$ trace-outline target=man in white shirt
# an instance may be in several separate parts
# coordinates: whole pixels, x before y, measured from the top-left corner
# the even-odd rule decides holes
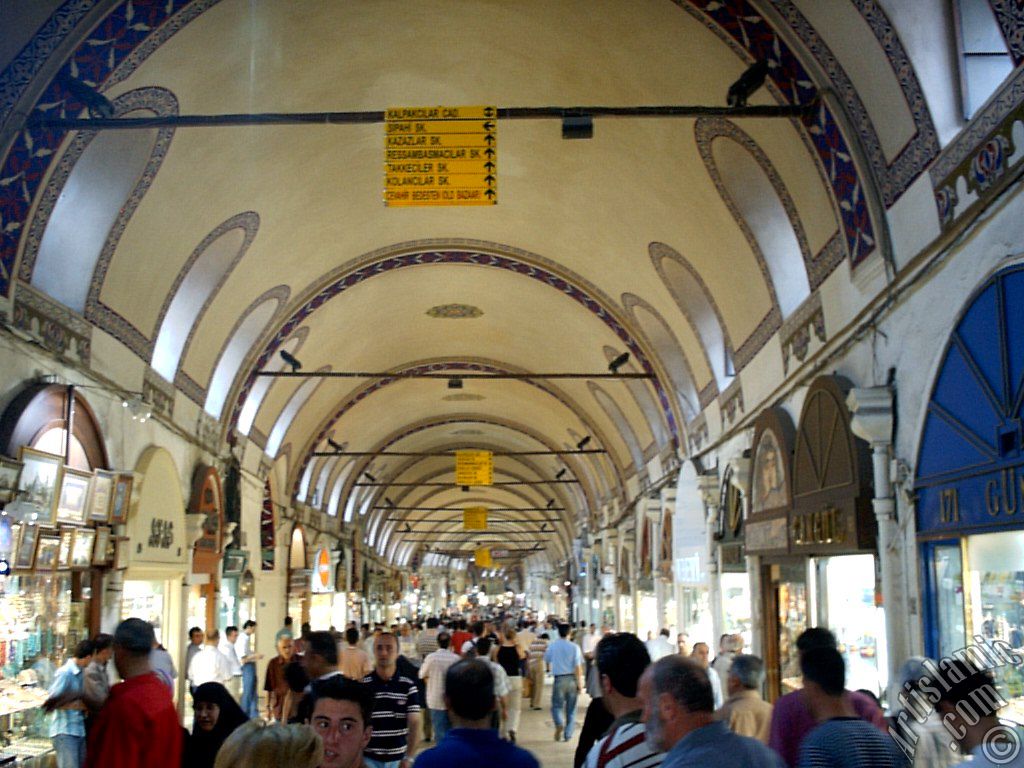
[[[706,672],[711,685],[714,705],[713,709],[720,709],[724,702],[724,698],[720,679],[716,671],[710,667],[709,660],[709,648],[707,643],[699,642],[694,644],[691,654],[691,658],[694,658]]]
[[[646,647],[650,656],[652,663],[664,657],[678,652],[669,639],[670,634],[668,628],[662,628],[658,636],[646,642]]]
[[[229,692],[237,702],[240,698],[241,694],[242,666],[235,647],[239,634],[238,626],[228,626],[219,644],[218,649],[228,660],[231,673],[231,680],[226,686]]]
[[[227,687],[233,679],[230,660],[218,649],[220,634],[217,628],[206,632],[206,643],[194,656],[189,666],[188,676],[193,688],[208,682],[217,682]]]
[[[240,705],[243,710],[250,719],[258,718],[258,700],[256,666],[256,662],[263,658],[262,654],[255,653],[253,642],[256,626],[256,622],[250,619],[244,623],[235,643],[235,651],[242,668],[242,693]]]
[[[439,743],[451,728],[445,702],[445,677],[448,669],[461,658],[449,648],[452,635],[445,629],[437,634],[438,650],[427,655],[419,669],[419,677],[426,681],[426,703],[432,723],[434,739]]]

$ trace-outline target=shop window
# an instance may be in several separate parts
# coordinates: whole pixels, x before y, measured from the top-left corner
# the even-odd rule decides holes
[[[642,451],[636,436],[628,421],[616,402],[602,389],[591,381],[587,383],[595,399],[606,415],[616,428],[621,438],[625,442],[633,462],[634,467],[639,468],[644,466]]]
[[[295,391],[284,408],[279,415],[270,434],[265,451],[267,455],[273,457],[277,455],[288,429],[298,413],[315,391],[320,382],[315,378],[310,378],[303,382]],[[318,370],[323,371],[329,370],[329,366]]]
[[[638,297],[626,293],[623,297],[623,302],[649,341],[668,376],[684,417],[688,421],[696,417],[700,411],[698,392],[692,371],[678,340],[666,322],[655,309]]]
[[[166,306],[154,346],[151,362],[153,369],[169,382],[173,382],[186,344],[202,317],[209,300],[219,289],[247,249],[252,239],[240,223],[232,226],[230,220],[218,227],[204,239],[181,270],[175,283],[177,289]],[[255,218],[252,213],[244,215]]]
[[[775,186],[758,161],[743,145],[729,138],[716,138],[712,144],[712,152],[725,194],[730,198],[738,214],[754,239],[768,270],[783,319],[792,314],[810,294],[810,286],[799,239]]]
[[[76,312],[84,314],[93,275],[111,230],[147,167],[156,147],[159,131],[153,130],[99,131],[79,156],[66,180],[54,205],[42,235],[32,275],[32,285]],[[139,116],[128,113],[123,117]]]
[[[31,447],[41,451],[61,456],[65,455],[65,442],[67,438],[67,431],[62,428],[50,428],[40,434],[33,443]],[[90,464],[83,445],[76,437],[72,435],[67,465],[85,471],[90,471],[94,468]]]
[[[273,377],[258,377],[250,390],[241,410],[238,421],[238,432],[243,435],[248,435],[254,423],[264,399],[272,386],[278,380]],[[297,354],[308,333],[308,328],[304,327],[295,332],[290,338],[281,345],[280,349],[293,355]],[[264,366],[265,370],[277,372],[283,370],[286,366],[285,360],[278,354],[271,357]],[[300,498],[305,499],[305,488]]]
[[[687,259],[670,247],[661,243],[650,243],[649,253],[655,267],[679,308],[693,328],[704,348],[720,391],[726,389],[735,373],[731,345],[716,306],[704,281]]]
[[[955,0],[955,19],[958,35],[958,46],[961,90],[964,118],[969,120],[1010,74],[1015,66],[999,25],[988,0]]]

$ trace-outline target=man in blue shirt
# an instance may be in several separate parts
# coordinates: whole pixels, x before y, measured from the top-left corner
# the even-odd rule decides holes
[[[707,672],[693,659],[672,655],[661,659],[647,669],[641,678],[638,693],[644,703],[643,718],[646,728],[646,738],[652,746],[667,753],[660,768],[691,768],[727,764],[732,768],[785,768],[781,758],[758,740],[732,733],[724,721],[715,721],[713,694]]]
[[[554,678],[552,694],[552,714],[555,726],[554,741],[561,741],[564,733],[564,741],[569,741],[573,733],[578,694],[582,691],[584,661],[580,646],[568,640],[570,625],[565,622],[558,625],[559,638],[548,646],[543,658]]]
[[[57,768],[82,768],[85,758],[85,705],[83,701],[84,683],[83,672],[93,659],[94,649],[92,641],[84,640],[75,649],[74,657],[70,659],[57,671],[50,689],[47,701],[42,705],[44,710],[53,713],[49,727],[49,735],[52,740],[56,756]]]
[[[416,758],[413,768],[448,768],[452,766],[486,766],[490,768],[540,768],[540,764],[530,752],[500,738],[497,731],[491,727],[492,714],[496,705],[494,676],[489,664],[485,660],[472,658],[462,660],[451,666],[445,676],[445,701],[452,729],[434,748],[423,752]]]

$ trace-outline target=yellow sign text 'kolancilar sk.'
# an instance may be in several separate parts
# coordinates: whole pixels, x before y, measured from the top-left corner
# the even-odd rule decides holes
[[[477,567],[493,567],[493,562],[491,555],[490,548],[486,547],[479,547],[474,550],[474,560]]]
[[[392,108],[385,111],[385,175],[384,204],[389,207],[434,206],[466,206],[495,205],[497,201],[497,109],[491,106],[459,107]]]
[[[488,486],[493,484],[493,453],[488,451],[463,450],[465,451],[456,451],[456,476],[455,485],[462,486]]]
[[[483,507],[469,507],[463,510],[463,529],[466,531],[482,531],[487,530],[487,508]]]

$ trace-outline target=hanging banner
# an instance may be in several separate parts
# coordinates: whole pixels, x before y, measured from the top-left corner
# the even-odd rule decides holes
[[[325,547],[320,547],[315,554],[311,577],[311,589],[313,593],[327,593],[334,592],[335,581],[331,566],[331,555],[329,550]]]
[[[490,548],[486,547],[479,547],[474,550],[474,559],[476,566],[484,568],[493,567]]]
[[[461,486],[488,486],[493,484],[493,455],[492,451],[472,450],[456,451],[456,479],[455,484]]]
[[[484,507],[470,507],[463,510],[463,526],[465,531],[480,531],[487,530],[487,509]]]

